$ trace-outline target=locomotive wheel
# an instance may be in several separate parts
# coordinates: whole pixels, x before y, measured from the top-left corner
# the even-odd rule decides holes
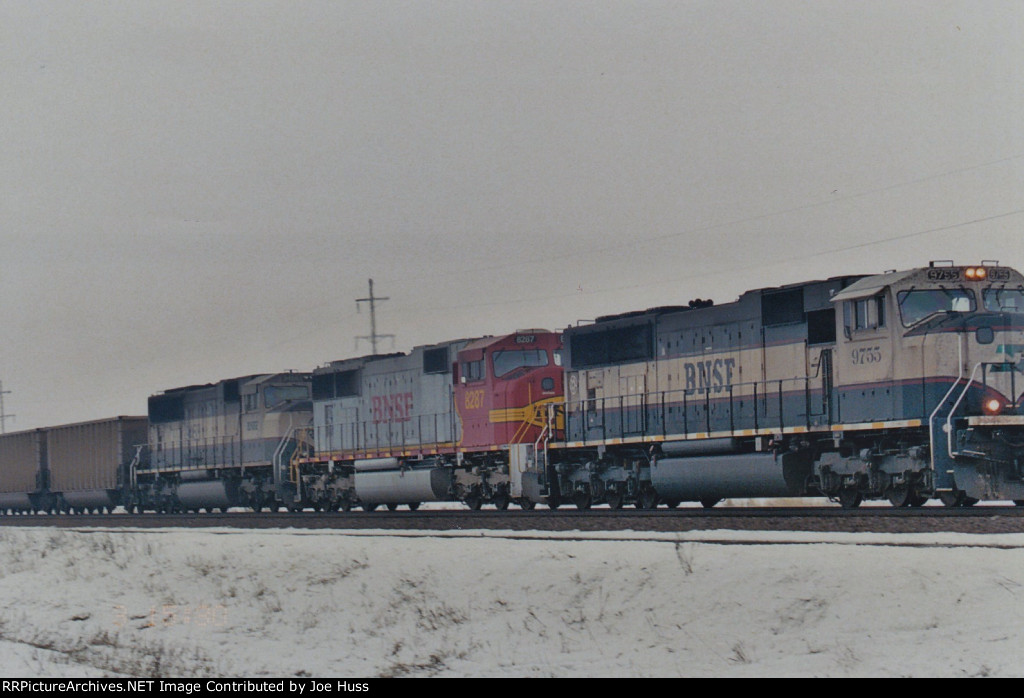
[[[364,511],[368,512],[372,512],[377,509],[378,505],[377,503],[362,502],[361,505]]]
[[[978,503],[980,500],[976,498],[970,497],[965,496],[961,505],[961,506],[966,507],[971,507]]]
[[[351,511],[352,507],[352,503],[351,499],[347,496],[343,496],[338,502],[338,506],[342,512],[347,512]]]
[[[943,505],[950,508],[959,507],[963,505],[964,497],[964,492],[957,490],[947,492],[943,492],[939,494],[939,498]]]
[[[853,509],[859,507],[863,500],[861,493],[854,488],[850,487],[841,488],[838,494],[838,499],[840,504],[843,509]]]
[[[588,491],[578,491],[573,494],[573,502],[578,510],[589,510],[591,506],[592,500]]]
[[[700,500],[702,507],[708,509],[715,507],[721,501],[721,498],[705,497]]]
[[[407,505],[410,511],[415,511],[419,508],[421,503],[419,502],[411,502],[407,504]]]
[[[611,510],[618,510],[623,507],[624,499],[623,494],[615,490],[608,490],[605,495],[606,502]]]
[[[472,491],[465,497],[464,503],[472,510],[477,511],[481,509],[483,502],[482,497],[478,491]]]
[[[387,509],[392,512],[397,510],[399,505],[396,503],[387,503],[386,506]]]
[[[669,509],[673,509],[677,508],[680,504],[680,500],[665,500],[664,503]],[[714,506],[714,504],[711,505]]]
[[[494,495],[493,502],[497,510],[501,511],[505,511],[508,509],[510,502],[510,498],[506,492],[502,491]]]
[[[653,487],[645,487],[639,492],[636,501],[636,508],[647,510],[656,509],[658,500],[657,494]]]
[[[886,495],[891,505],[896,508],[901,508],[910,506],[912,500],[910,488],[906,484],[890,486],[886,491]]]
[[[1014,505],[1018,507],[1024,507],[1024,500],[1013,500]]]
[[[926,504],[929,498],[926,496],[915,493],[917,492],[912,492],[909,500],[909,504],[911,507],[918,508]],[[965,504],[961,506],[969,506]]]
[[[547,499],[547,505],[549,509],[553,511],[558,509],[562,503],[560,497],[556,495],[549,495]]]
[[[526,511],[530,511],[535,510],[536,504],[533,500],[525,499],[520,499],[518,503],[522,510]]]

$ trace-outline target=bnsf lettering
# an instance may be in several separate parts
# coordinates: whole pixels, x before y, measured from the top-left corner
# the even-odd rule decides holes
[[[396,422],[405,422],[411,420],[413,408],[413,394],[408,392],[382,396],[374,396],[371,400],[373,423]]]
[[[684,363],[685,381],[685,388],[688,393],[713,391],[719,393],[733,385],[733,372],[736,362],[734,358],[726,358],[690,363]]]

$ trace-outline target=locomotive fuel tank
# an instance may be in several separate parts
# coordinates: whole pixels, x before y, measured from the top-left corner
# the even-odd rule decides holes
[[[237,483],[233,481],[213,480],[202,481],[184,482],[177,487],[177,497],[183,508],[197,510],[201,508],[229,508],[238,504],[239,500]]]
[[[659,459],[652,464],[650,472],[651,484],[664,500],[688,501],[717,500],[727,498],[769,497],[791,497],[805,494],[807,482],[812,472],[812,459],[808,453],[746,453],[740,454]]]
[[[357,472],[355,476],[355,488],[361,501],[369,504],[394,503],[416,503],[428,501],[442,501],[450,499],[451,485],[451,470],[443,468],[431,468],[423,470],[389,471],[373,472]]]

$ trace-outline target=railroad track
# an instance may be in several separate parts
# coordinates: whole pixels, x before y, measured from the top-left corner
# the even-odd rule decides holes
[[[10,515],[0,517],[0,527],[117,528],[350,529],[442,531],[484,529],[490,530],[537,531],[675,531],[710,530],[801,531],[921,533],[932,532],[994,533],[1024,533],[1024,508],[1009,505],[951,509],[932,507],[901,509],[875,506],[846,511],[835,507],[781,508],[742,507],[713,509],[691,508],[632,511],[580,511],[575,509],[519,511],[420,510],[333,513],[303,512],[296,513],[235,511],[227,513],[187,514]]]

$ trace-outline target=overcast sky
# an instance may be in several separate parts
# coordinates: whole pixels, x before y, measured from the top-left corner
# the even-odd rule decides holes
[[[367,353],[368,315],[355,312],[370,277],[382,296],[377,330],[396,335],[395,349],[530,327],[558,328],[603,314],[709,297],[723,304],[745,290],[831,276],[919,266],[934,258],[1024,266],[1024,2],[707,1],[276,1],[0,2],[0,370],[9,430],[146,412],[146,397],[163,389],[282,369],[309,370],[327,361]]]

